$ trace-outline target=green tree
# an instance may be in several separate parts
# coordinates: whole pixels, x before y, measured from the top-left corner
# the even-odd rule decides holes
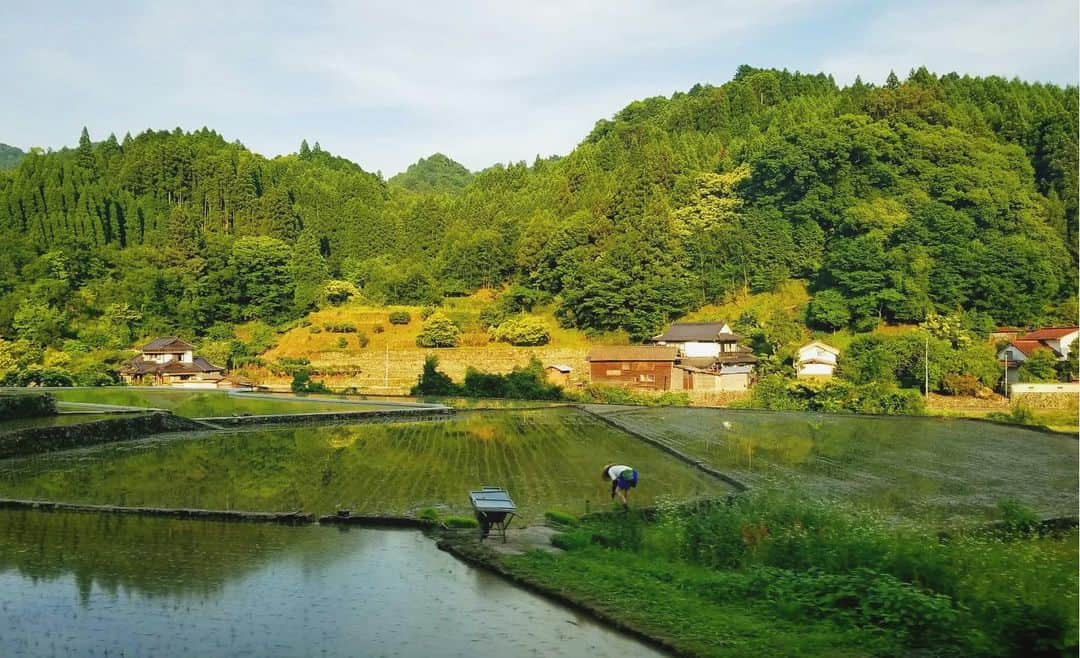
[[[291,252],[287,244],[273,238],[261,236],[241,238],[235,242],[232,251],[231,263],[235,269],[237,281],[236,299],[243,319],[258,319],[273,323],[281,321],[287,316],[293,301],[293,280],[289,273]]]
[[[460,330],[456,324],[441,312],[435,312],[425,320],[423,327],[416,340],[417,346],[430,348],[453,347],[459,343]]]
[[[1056,367],[1059,360],[1050,349],[1041,348],[1035,350],[1027,359],[1020,364],[1017,375],[1020,382],[1051,382],[1058,380]]]

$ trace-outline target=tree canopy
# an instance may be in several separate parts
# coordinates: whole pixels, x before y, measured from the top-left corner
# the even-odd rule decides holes
[[[304,140],[297,153],[267,159],[209,129],[158,131],[101,139],[84,130],[75,148],[29,153],[12,169],[0,172],[0,238],[8,249],[0,265],[0,336],[48,345],[75,337],[91,344],[155,333],[203,334],[216,323],[258,319],[275,324],[293,319],[321,302],[327,281],[347,281],[371,302],[425,304],[482,287],[512,286],[553,301],[560,323],[588,330],[621,330],[642,339],[676,317],[739,290],[772,290],[792,277],[807,280],[813,295],[808,321],[821,327],[866,329],[881,321],[914,322],[963,309],[1014,325],[1064,320],[1075,307],[1078,233],[1078,89],[918,70],[880,86],[860,82],[840,88],[830,76],[741,67],[729,82],[632,102],[609,119],[600,120],[577,148],[564,156],[495,165],[474,174],[441,153],[422,160],[389,181]],[[120,304],[131,312],[120,333],[102,327]]]

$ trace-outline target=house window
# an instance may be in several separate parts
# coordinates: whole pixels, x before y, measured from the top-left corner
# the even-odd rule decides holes
[[[645,383],[655,383],[655,376],[652,374],[638,374],[638,382]]]
[[[605,374],[608,376],[620,376],[623,372],[619,369],[608,369]]]
[[[1005,355],[1005,359],[1008,360],[1015,360],[1014,352],[1011,350],[1006,350]]]

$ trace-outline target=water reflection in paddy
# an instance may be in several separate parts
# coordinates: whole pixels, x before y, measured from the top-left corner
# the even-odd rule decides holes
[[[416,656],[645,656],[658,654],[583,617],[452,559],[419,532],[272,526],[83,514],[0,510],[0,647],[4,656],[98,655],[179,656],[351,656],[355,655]]]

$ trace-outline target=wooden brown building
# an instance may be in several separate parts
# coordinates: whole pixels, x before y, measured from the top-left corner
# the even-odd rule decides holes
[[[669,390],[672,379],[673,367],[678,356],[678,348],[673,346],[597,346],[590,350],[587,357],[590,367],[590,378],[593,383],[617,385],[640,389],[665,391]]]

